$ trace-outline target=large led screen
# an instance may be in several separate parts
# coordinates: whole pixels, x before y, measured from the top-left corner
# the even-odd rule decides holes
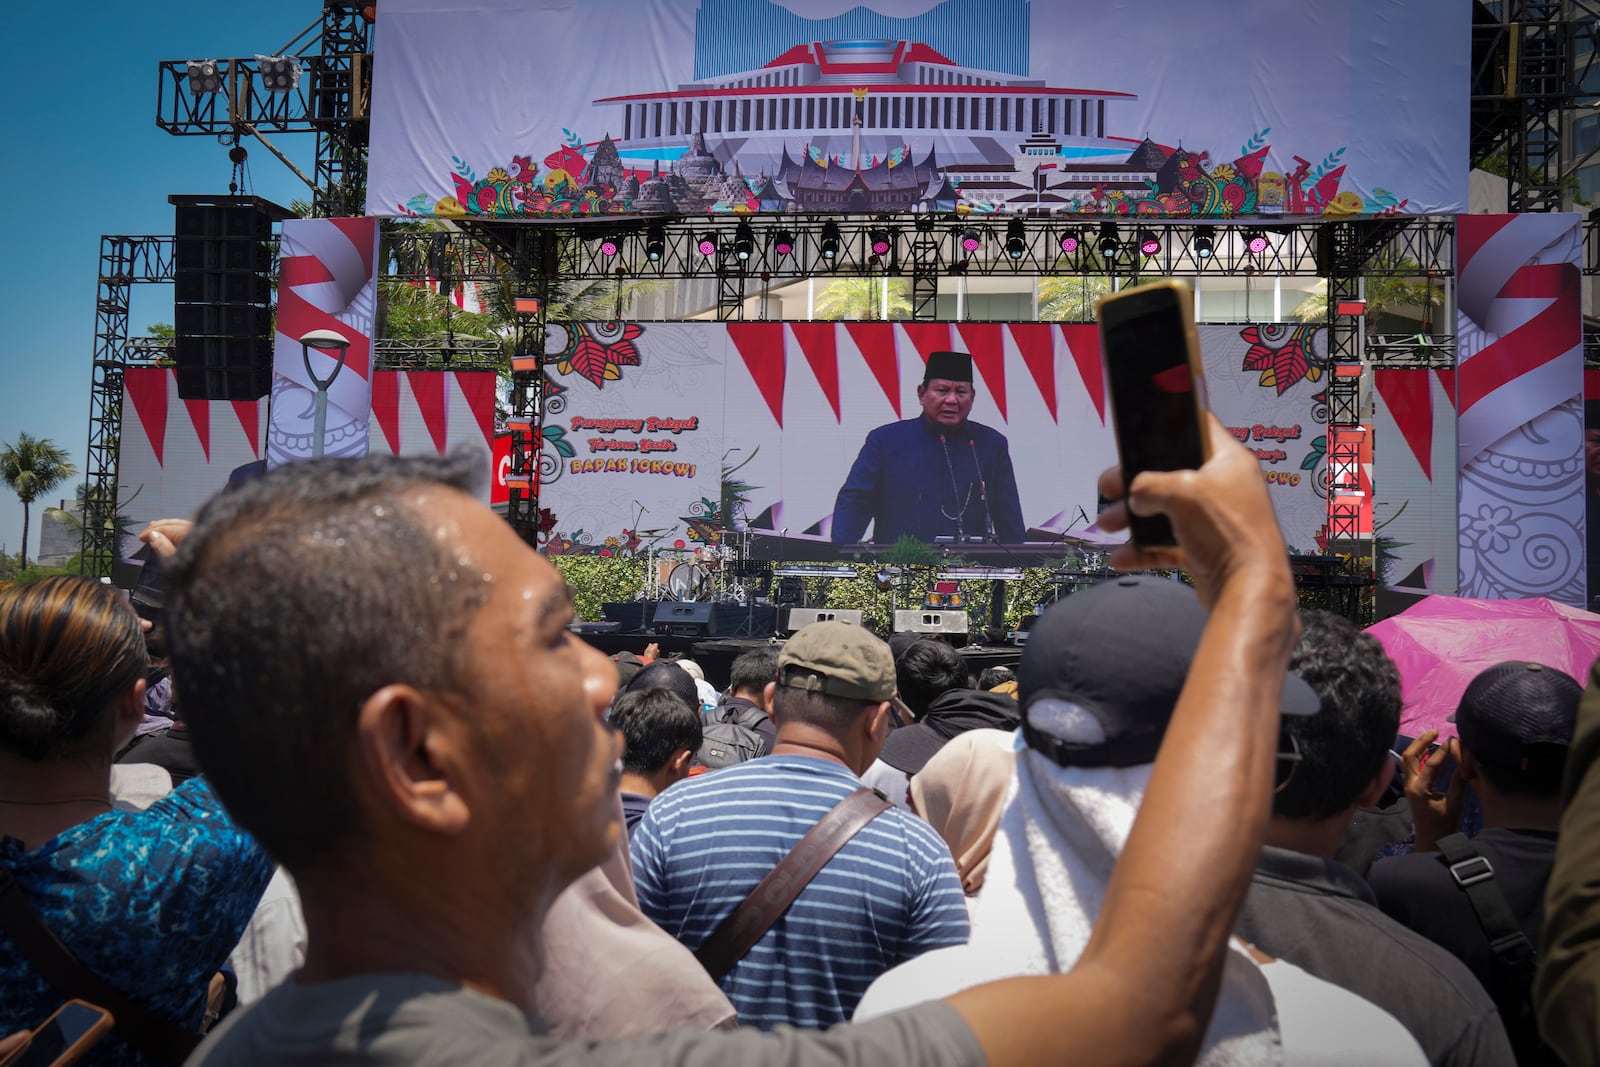
[[[621,556],[715,544],[730,530],[752,535],[756,555],[799,560],[882,557],[904,537],[999,566],[1061,554],[1067,540],[1110,541],[1095,525],[1098,473],[1115,462],[1097,331],[1093,325],[849,322],[558,324],[550,330],[539,500],[552,522],[545,551]],[[1212,405],[1220,419],[1257,454],[1290,545],[1316,552],[1326,520],[1326,370],[1319,327],[1296,325],[1204,326],[1201,336]]]

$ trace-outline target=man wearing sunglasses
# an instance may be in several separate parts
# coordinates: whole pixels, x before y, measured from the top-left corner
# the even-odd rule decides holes
[[[1236,932],[1249,943],[1385,1008],[1410,1031],[1435,1065],[1511,1065],[1516,1062],[1494,1005],[1470,971],[1447,951],[1382,914],[1366,881],[1334,857],[1358,809],[1374,805],[1395,772],[1389,751],[1399,727],[1401,706],[1399,673],[1379,643],[1341,616],[1317,611],[1301,613],[1302,635],[1289,664],[1321,696],[1321,714],[1308,718],[1282,718],[1278,783],[1264,845]]]

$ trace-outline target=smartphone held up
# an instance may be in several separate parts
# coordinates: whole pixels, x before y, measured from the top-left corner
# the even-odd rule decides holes
[[[1198,469],[1210,455],[1200,415],[1206,405],[1205,384],[1196,331],[1191,290],[1181,282],[1165,280],[1116,292],[1097,301],[1096,310],[1117,448],[1125,480],[1129,484],[1140,472]],[[1171,526],[1165,515],[1140,516],[1129,514],[1132,542],[1142,547],[1170,546],[1176,543]]]

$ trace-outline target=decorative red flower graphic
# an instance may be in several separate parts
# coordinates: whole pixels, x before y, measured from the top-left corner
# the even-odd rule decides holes
[[[643,333],[643,326],[612,323],[590,325],[581,323],[567,324],[568,345],[556,359],[558,373],[575,374],[602,388],[605,382],[622,379],[622,366],[640,366],[640,353],[632,341]]]
[[[1242,330],[1239,336],[1250,345],[1244,357],[1242,369],[1258,371],[1260,386],[1274,388],[1280,396],[1300,380],[1319,381],[1323,372],[1323,361],[1311,349],[1308,342],[1316,327],[1303,325],[1293,327],[1252,325]]]

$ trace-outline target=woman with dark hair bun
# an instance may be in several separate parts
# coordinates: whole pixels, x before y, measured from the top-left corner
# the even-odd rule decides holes
[[[91,579],[57,576],[0,591],[0,862],[28,902],[79,963],[157,1019],[198,1035],[203,1025],[209,984],[243,931],[274,868],[267,856],[231,821],[204,780],[191,781],[142,812],[114,811],[109,789],[113,755],[130,740],[141,717],[148,661],[140,620],[116,589]],[[88,995],[82,990],[51,987],[0,924],[0,1035],[35,1026],[67,998]],[[120,1024],[80,1062],[90,1066],[161,1063],[123,1040],[129,1031]]]

